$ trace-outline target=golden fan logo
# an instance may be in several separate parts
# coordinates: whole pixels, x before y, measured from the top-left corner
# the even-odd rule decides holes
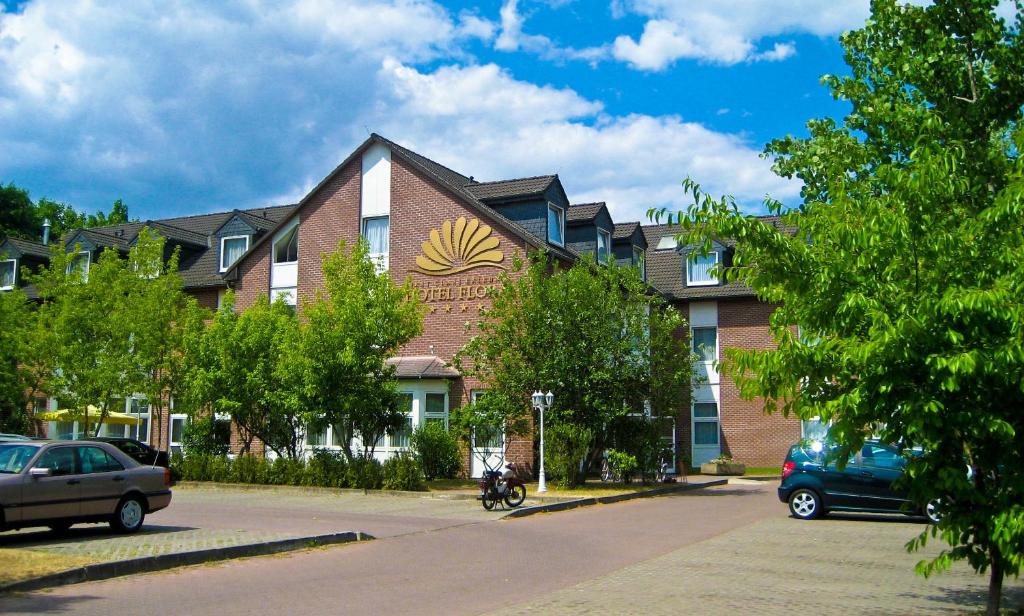
[[[446,220],[441,227],[430,231],[430,240],[422,243],[422,254],[415,258],[417,266],[413,271],[432,276],[438,276],[455,274],[479,267],[490,266],[502,268],[503,254],[498,248],[500,240],[492,235],[492,228],[487,225],[481,225],[478,219],[468,221],[463,217],[459,217],[453,225],[450,220]]]

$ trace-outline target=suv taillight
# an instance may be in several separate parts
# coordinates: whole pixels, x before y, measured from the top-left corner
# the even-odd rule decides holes
[[[170,468],[164,467],[164,483],[166,487],[170,487],[172,484],[172,476]]]
[[[782,473],[781,478],[784,479],[794,472],[796,466],[794,461],[785,461],[782,469]]]

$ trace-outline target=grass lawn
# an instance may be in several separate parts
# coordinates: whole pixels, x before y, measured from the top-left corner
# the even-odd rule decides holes
[[[97,562],[95,558],[84,556],[59,554],[23,549],[14,549],[0,548],[0,585],[57,572]]]

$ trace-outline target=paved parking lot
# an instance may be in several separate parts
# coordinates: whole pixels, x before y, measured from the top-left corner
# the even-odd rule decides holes
[[[0,612],[30,614],[68,611],[83,614],[138,613],[141,605],[172,615],[279,613],[319,615],[324,613],[455,614],[507,613],[516,614],[714,614],[869,613],[873,614],[972,613],[983,607],[985,580],[962,567],[927,581],[913,574],[913,564],[925,555],[908,555],[901,546],[925,526],[902,517],[833,516],[813,523],[792,520],[774,494],[774,484],[720,486],[694,492],[498,522],[475,501],[438,501],[414,498],[236,490],[180,490],[179,507],[152,517],[187,538],[186,528],[202,528],[211,533],[242,532],[288,533],[315,525],[311,533],[362,529],[384,538],[377,541],[69,586],[42,592],[0,596]],[[1006,581],[1006,606],[1024,607],[1024,582]]]
[[[937,546],[929,546],[924,552],[909,554],[901,547],[925,528],[923,523],[900,517],[834,514],[811,523],[779,515],[588,581],[494,614],[673,614],[728,614],[791,615],[795,612],[817,614],[962,614],[984,609],[988,581],[963,564],[927,580],[914,574],[914,563],[938,552]],[[1024,608],[1024,580],[1006,580],[1003,606]]]

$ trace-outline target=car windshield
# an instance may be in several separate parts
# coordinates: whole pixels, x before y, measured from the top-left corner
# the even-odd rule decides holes
[[[14,444],[0,444],[0,473],[13,474],[20,473],[38,450],[37,446]]]

